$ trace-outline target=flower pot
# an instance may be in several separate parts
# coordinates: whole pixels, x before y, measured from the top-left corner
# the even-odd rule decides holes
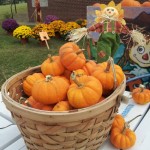
[[[46,42],[45,41],[41,41],[41,39],[39,42],[40,46],[45,47],[46,46]]]
[[[60,37],[61,39],[61,36],[59,32],[55,32],[55,38],[59,39]]]
[[[28,38],[21,38],[21,40],[20,40],[22,44],[24,44],[28,43]]]
[[[13,36],[13,31],[7,31],[7,35],[12,36]]]

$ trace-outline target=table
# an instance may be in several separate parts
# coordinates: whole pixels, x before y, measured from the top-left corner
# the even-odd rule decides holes
[[[141,150],[141,149],[145,150],[149,150],[149,146],[150,132],[149,133],[150,127],[150,112],[149,110],[150,106],[149,104],[143,105],[139,105],[135,104],[131,97],[130,93],[125,91],[124,94],[126,96],[129,98],[129,102],[126,104],[122,102],[119,108],[119,113],[125,116],[125,120],[127,121],[136,116],[141,114],[141,116],[139,117],[130,124],[131,129],[134,130],[137,136],[136,144],[131,148],[127,150]],[[3,102],[0,94],[0,150],[27,150],[23,139],[21,136],[20,132],[11,117],[11,113],[6,108],[4,103]],[[99,149],[100,150],[119,150],[114,147],[113,147],[108,139]],[[1,130],[2,127],[7,127],[3,129],[2,128]]]

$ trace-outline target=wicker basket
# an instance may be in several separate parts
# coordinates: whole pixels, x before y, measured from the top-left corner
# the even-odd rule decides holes
[[[3,100],[6,106],[11,112],[14,119],[18,127],[21,132],[27,147],[30,150],[97,150],[106,139],[108,137],[112,122],[120,104],[120,100],[125,89],[125,84],[126,86],[125,80],[106,100],[87,108],[66,112],[52,112],[34,109],[23,105],[18,103],[19,98],[24,95],[22,88],[22,82],[28,75],[36,72],[40,72],[40,66],[38,66],[24,71],[17,74],[8,79],[3,85],[1,90]]]

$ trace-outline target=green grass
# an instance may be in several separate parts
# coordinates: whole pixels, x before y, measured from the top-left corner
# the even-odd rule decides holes
[[[48,41],[50,48],[50,50],[47,49],[47,47],[41,47],[37,40],[33,39],[29,39],[29,43],[22,45],[20,41],[12,36],[8,35],[0,26],[0,88],[1,88],[2,84],[10,77],[15,74],[28,68],[31,67],[39,65],[46,59],[49,53],[53,55],[58,54],[58,51],[61,45],[63,45],[66,41],[63,39],[57,39],[53,38]],[[17,8],[18,14],[15,14],[16,21],[21,25],[22,23],[20,22],[24,21],[23,25],[24,24],[28,25],[27,11],[26,4],[27,3],[20,3],[22,4],[17,4]],[[10,12],[10,5],[3,5],[5,6],[0,6],[0,17],[1,15],[0,21],[0,25],[3,19],[2,16],[6,15],[5,14]],[[21,19],[25,18],[24,19],[24,20]],[[80,44],[81,45],[82,41]]]
[[[14,4],[13,6],[12,9],[13,7],[13,12],[15,20],[16,19],[20,19],[18,21],[22,22],[24,20],[22,19],[27,19],[27,3],[18,3],[20,4],[16,4],[17,10],[17,15],[15,12]],[[1,21],[11,16],[11,12],[10,5],[0,5],[0,21]]]
[[[50,50],[47,49],[47,47],[41,47],[37,40],[33,39],[29,39],[29,43],[25,44],[27,45],[22,45],[19,40],[15,38],[12,36],[7,35],[6,31],[3,30],[0,25],[0,88],[4,82],[10,77],[15,74],[30,67],[39,65],[40,64],[47,58],[47,54],[50,53],[53,55],[56,54],[58,54],[59,47],[66,42],[65,40],[61,39],[51,39],[48,41],[50,48]],[[17,18],[17,22],[22,22],[22,18],[27,15],[27,12],[26,3],[20,3],[22,4],[17,4],[17,8],[18,14],[15,14],[15,18]],[[0,6],[0,23],[4,18],[2,17],[6,16],[4,15],[10,12],[10,5],[3,5],[5,6]],[[28,20],[24,20],[24,21],[28,22]]]
[[[60,46],[65,43],[65,41],[61,39],[54,39],[54,38],[48,41],[50,48],[50,50],[47,49],[47,47],[41,47],[37,40],[33,39],[29,39],[29,43],[22,45],[19,40],[14,38],[14,37],[7,35],[1,28],[0,30],[0,54],[0,87],[4,82],[6,80],[13,75],[21,71],[30,67],[36,66],[40,64],[47,58],[47,54],[51,53],[52,55],[57,54]]]

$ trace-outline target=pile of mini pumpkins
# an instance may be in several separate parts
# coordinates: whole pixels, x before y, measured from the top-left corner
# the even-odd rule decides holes
[[[122,6],[129,7],[150,7],[150,1],[146,1],[142,3],[138,2],[140,1],[134,0],[122,0],[121,3]]]
[[[141,3],[137,0],[122,0],[121,2],[121,6],[124,7],[150,7],[150,0],[144,1],[146,2]],[[91,6],[100,7],[100,3],[95,3]]]
[[[23,87],[24,93],[29,97],[25,100],[21,101],[23,104],[37,109],[55,111],[67,111],[73,109],[78,109],[88,107],[95,104],[99,102],[111,94],[114,90],[114,72],[112,71],[115,69],[116,83],[116,87],[120,85],[123,81],[125,76],[120,66],[114,64],[114,69],[111,65],[111,58],[109,61],[97,64],[91,60],[86,60],[85,56],[82,49],[80,49],[78,45],[72,42],[68,42],[60,47],[58,56],[54,56],[48,55],[48,57],[41,65],[41,72],[32,74],[27,76],[23,83]]]

